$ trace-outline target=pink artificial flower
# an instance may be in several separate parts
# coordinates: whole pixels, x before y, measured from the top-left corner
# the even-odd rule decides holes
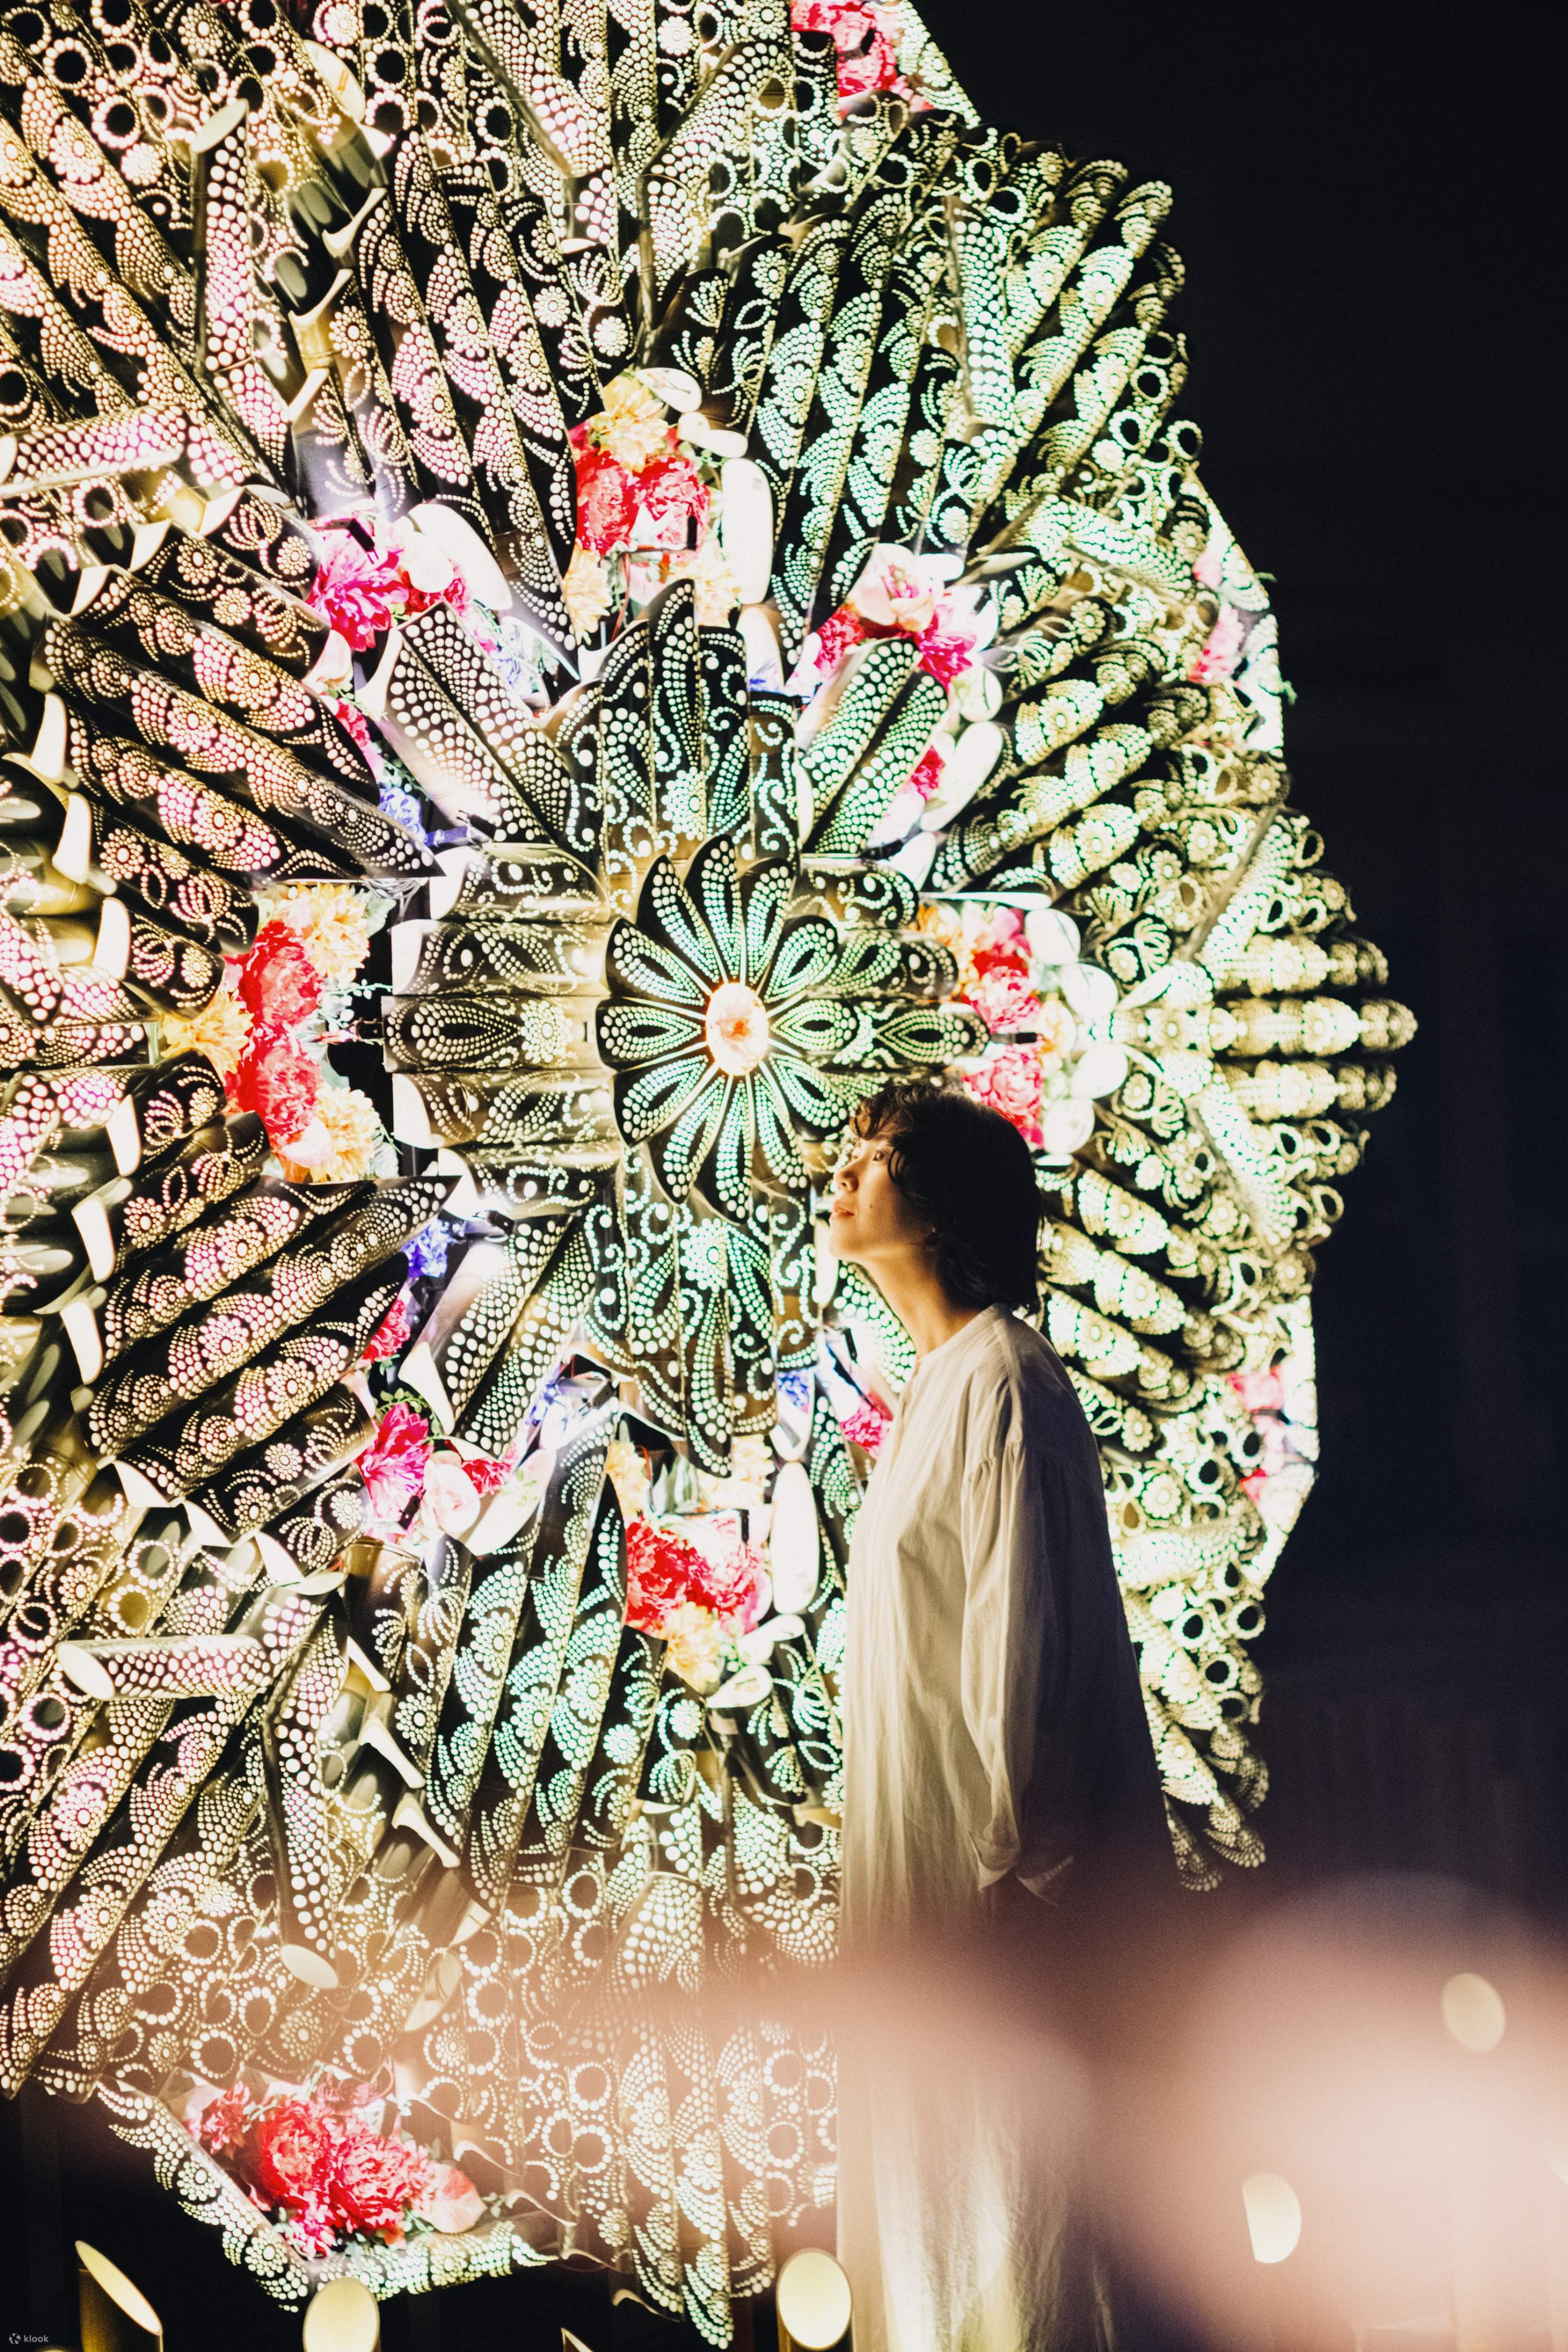
[[[831,671],[867,634],[861,617],[847,605],[841,605],[822,625],[817,633],[818,646],[816,667],[820,672]]]
[[[1035,1149],[1041,1146],[1042,1073],[1037,1053],[1023,1044],[1014,1044],[994,1051],[977,1069],[962,1073],[962,1082],[971,1093],[1009,1119]]]
[[[485,2213],[482,2198],[466,2176],[453,2165],[430,2162],[426,2185],[414,2210],[439,2233],[450,2235],[460,2234],[473,2228]]]
[[[979,974],[965,992],[965,999],[980,1012],[993,1034],[1011,1031],[1031,1024],[1041,1013],[1040,1002],[1026,980],[1013,965],[998,960]]]
[[[891,1420],[891,1412],[879,1400],[867,1395],[850,1414],[841,1419],[840,1424],[845,1439],[874,1457],[879,1454]]]
[[[479,1516],[481,1499],[467,1471],[467,1466],[454,1452],[444,1451],[435,1454],[426,1466],[422,1498],[422,1524],[427,1535],[445,1534],[458,1537],[466,1533]]]
[[[936,625],[944,588],[930,560],[899,548],[880,545],[874,550],[847,600],[868,630],[894,630],[919,639]]]
[[[254,1032],[247,1050],[226,1081],[226,1091],[236,1108],[259,1114],[274,1150],[299,1139],[314,1116],[319,1090],[319,1074],[315,1061],[284,1032],[262,1028]]]
[[[370,1363],[396,1356],[406,1345],[411,1335],[406,1300],[400,1296],[366,1345],[361,1361]]]
[[[243,2142],[253,2116],[253,2103],[244,2083],[237,2082],[218,2091],[203,2103],[195,2132],[202,2146],[216,2155],[233,2154]]]
[[[1268,1474],[1261,1470],[1244,1476],[1240,1482],[1243,1490],[1256,1506],[1268,1482]]]
[[[740,1633],[749,1632],[759,1620],[769,1590],[762,1552],[754,1546],[736,1543],[717,1559],[704,1561],[701,1589],[694,1597],[705,1602],[731,1631]]]
[[[686,549],[689,540],[689,520],[695,520],[700,530],[709,505],[709,493],[689,457],[673,454],[655,460],[636,479],[641,505],[658,547],[673,551]]]
[[[369,755],[373,748],[368,721],[358,707],[340,698],[333,705],[334,716],[361,750]]]
[[[577,539],[595,552],[602,555],[627,541],[635,521],[639,499],[638,481],[605,451],[585,444],[576,454],[578,497]]]
[[[1250,1414],[1264,1412],[1279,1412],[1283,1411],[1285,1402],[1283,1385],[1277,1370],[1229,1374],[1229,1384]]]
[[[342,635],[353,651],[366,651],[405,610],[406,585],[400,559],[395,553],[367,551],[352,530],[334,530],[330,550],[319,569],[306,600],[310,608]]]
[[[946,688],[957,678],[973,666],[975,638],[956,633],[941,631],[939,615],[921,634],[919,639],[919,667],[931,675]]]
[[[268,1029],[288,1029],[309,1018],[319,1008],[322,980],[309,957],[296,929],[280,919],[266,923],[240,966],[237,994],[257,1024]]]
[[[281,2227],[281,2234],[308,2259],[321,2259],[339,2250],[339,2230],[330,2208],[321,2197],[313,2193],[299,2207],[291,2210]]]
[[[934,743],[925,751],[913,771],[910,780],[911,787],[922,801],[928,801],[941,786],[945,765],[944,758]]]
[[[1240,662],[1254,618],[1232,604],[1223,605],[1207,640],[1189,668],[1188,678],[1200,684],[1232,677]]]
[[[358,1458],[358,1465],[368,1494],[371,1518],[377,1522],[395,1525],[401,1521],[409,1503],[422,1493],[432,1450],[428,1420],[400,1402],[393,1403],[383,1416],[369,1445]]]
[[[1000,966],[1027,978],[1030,969],[1030,955],[1023,914],[1016,908],[996,907],[987,923],[976,935],[971,950],[971,962],[975,973],[983,975]]]

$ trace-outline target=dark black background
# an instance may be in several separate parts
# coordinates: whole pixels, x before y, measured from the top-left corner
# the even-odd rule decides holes
[[[1561,376],[1563,16],[1544,6],[990,7],[932,0],[925,17],[983,115],[1172,183],[1176,203],[1165,233],[1187,263],[1177,318],[1191,360],[1179,410],[1202,426],[1205,478],[1255,564],[1276,577],[1293,789],[1421,1026],[1321,1262],[1316,1293],[1323,1471],[1269,1591],[1262,1739],[1276,1785],[1260,1823],[1282,1873],[1395,1862],[1453,1868],[1541,1906],[1562,1900],[1562,1686],[1568,1656],[1563,1517],[1568,1409],[1560,1367],[1567,1275],[1568,844],[1553,618],[1563,513],[1555,386]]]
[[[1568,1087],[1568,845],[1559,720],[1567,548],[1561,496],[1562,92],[1568,84],[1568,32],[1553,7],[1326,6],[982,5],[931,0],[926,20],[984,116],[1173,184],[1170,236],[1188,266],[1177,317],[1192,362],[1180,409],[1203,427],[1205,478],[1254,562],[1277,577],[1294,787],[1422,1026],[1321,1262],[1317,1294],[1323,1475],[1269,1591],[1262,1740],[1276,1782],[1260,1821],[1274,1857],[1250,1895],[1366,1863],[1443,1867],[1548,1912],[1563,1901],[1563,1686],[1568,1654],[1563,1517],[1568,1401],[1560,1370],[1568,1244],[1563,1101]],[[67,2119],[57,2189],[47,2127],[0,2113],[0,2325],[65,2327],[68,2236],[90,2235],[129,2268],[163,2311],[172,2346],[298,2344],[298,2329],[226,2264],[213,2237],[146,2189],[145,2158],[110,2150],[88,2119]],[[565,2315],[598,2352],[634,2340],[591,2285],[552,2274],[429,2297],[386,2313],[388,2351],[556,2343]]]

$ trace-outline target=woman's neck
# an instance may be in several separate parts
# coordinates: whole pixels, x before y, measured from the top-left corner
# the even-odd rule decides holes
[[[896,1257],[868,1271],[873,1271],[879,1288],[909,1333],[921,1360],[972,1322],[983,1309],[957,1303],[947,1294],[932,1269],[924,1265]]]

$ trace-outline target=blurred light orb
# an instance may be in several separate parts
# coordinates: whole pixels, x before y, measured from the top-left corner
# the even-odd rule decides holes
[[[347,2274],[326,2281],[317,2291],[306,2311],[302,2329],[304,2352],[376,2352],[380,2343],[379,2316],[377,2302],[360,2280]]]
[[[841,2343],[851,2320],[851,2295],[847,2279],[837,2261],[824,2251],[807,2247],[792,2255],[779,2273],[775,2293],[777,2315],[783,2333],[799,2352],[825,2352]]]
[[[1475,1973],[1463,1972],[1449,1978],[1441,1990],[1441,2011],[1445,2025],[1455,2041],[1472,2053],[1484,2053],[1496,2048],[1503,2037],[1507,2017],[1502,1999],[1489,1980]]]
[[[1275,2173],[1258,2173],[1243,2182],[1242,2193],[1254,2259],[1262,2265],[1284,2262],[1295,2250],[1301,2232],[1301,2210],[1299,2198],[1289,2181]]]

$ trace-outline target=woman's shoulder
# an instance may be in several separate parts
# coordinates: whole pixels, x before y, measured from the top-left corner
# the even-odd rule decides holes
[[[1027,1426],[1065,1417],[1077,1423],[1081,1418],[1081,1408],[1065,1368],[1047,1339],[1030,1324],[1004,1307],[987,1309],[971,1357],[968,1385],[971,1411],[982,1415],[988,1406],[999,1424],[1023,1432]]]

